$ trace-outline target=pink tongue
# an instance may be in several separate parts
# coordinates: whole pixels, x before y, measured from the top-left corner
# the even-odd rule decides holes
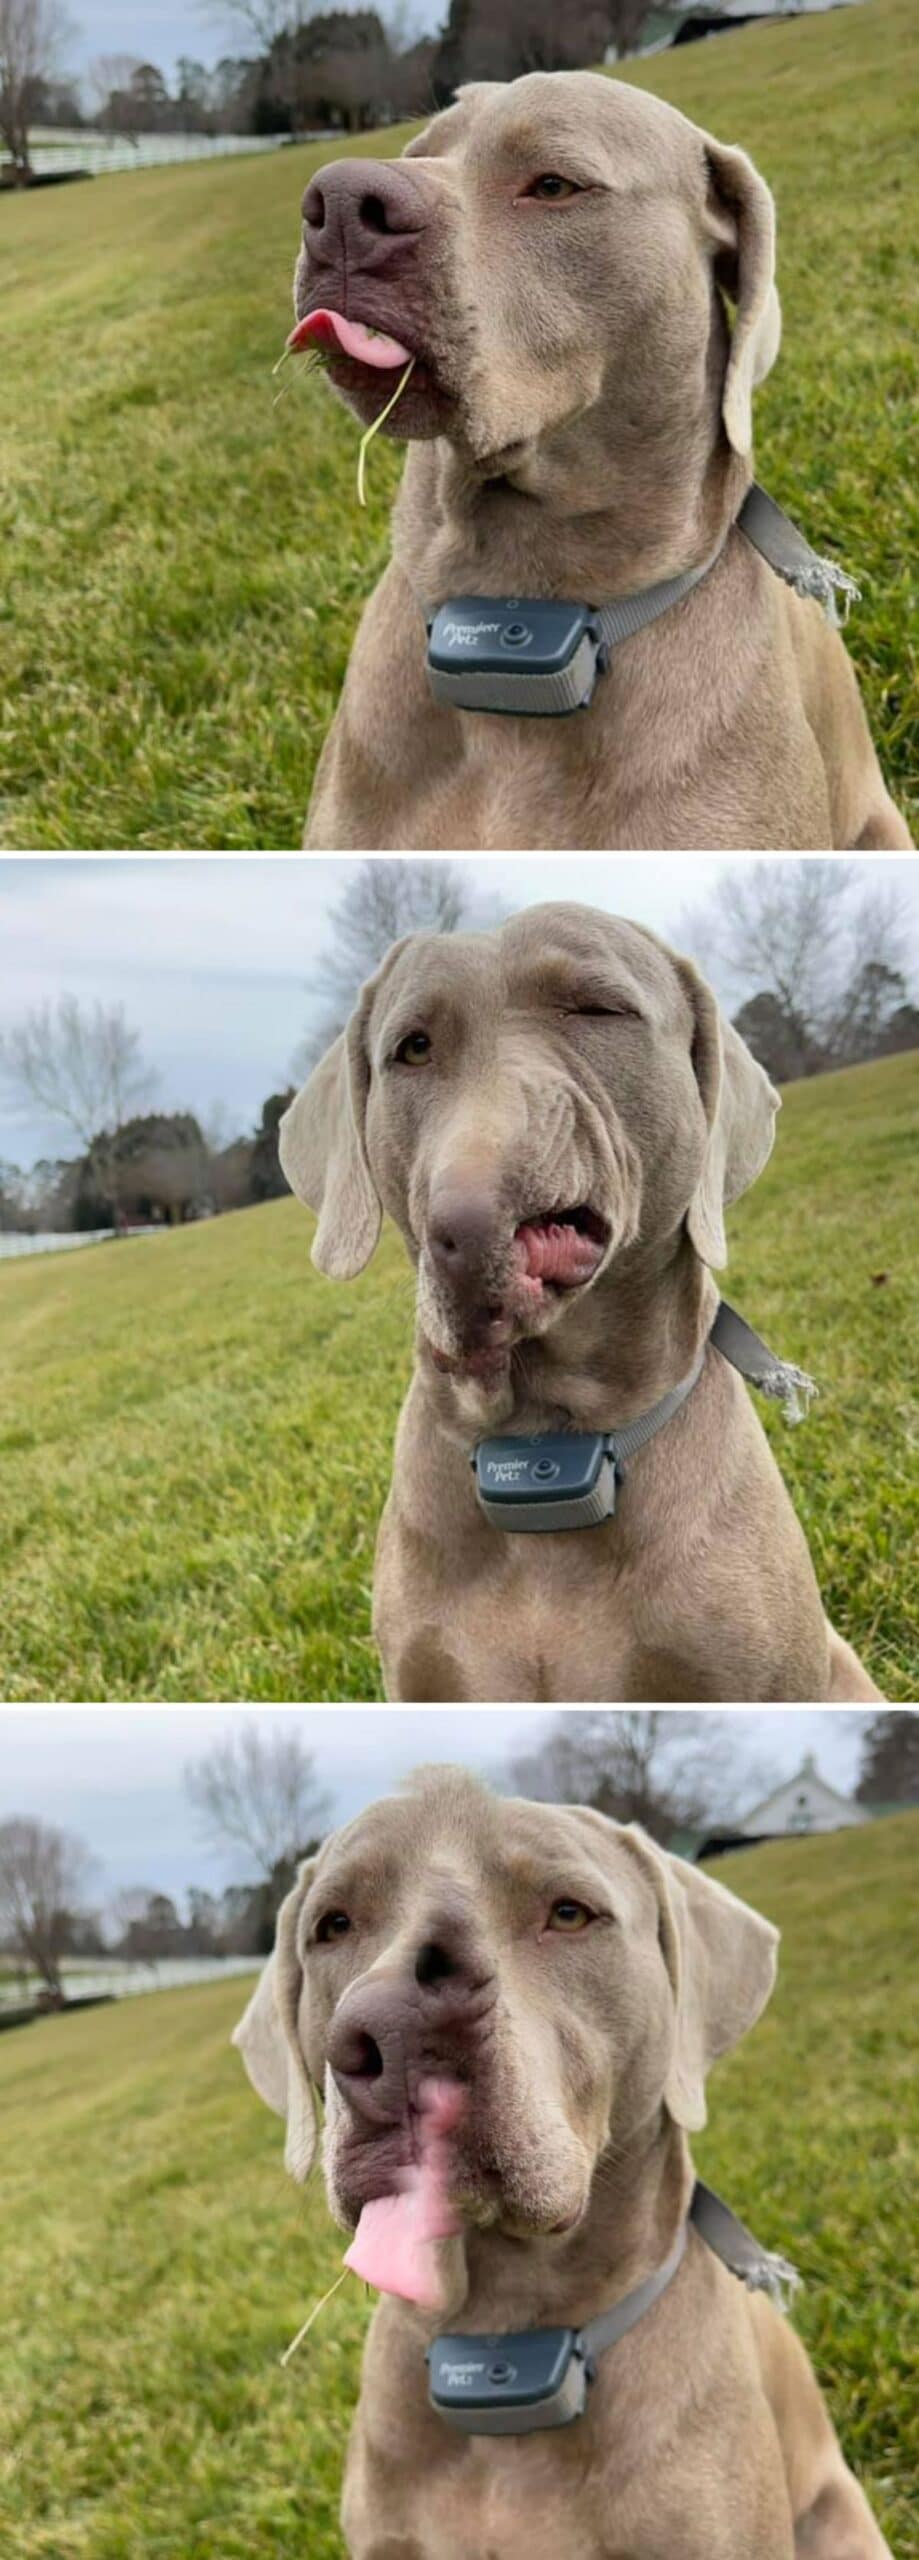
[[[441,2307],[442,2289],[438,2273],[436,2243],[456,2233],[462,2227],[448,2193],[449,2135],[462,2117],[466,2093],[456,2082],[432,2081],[421,2086],[420,2160],[406,2171],[400,2192],[364,2204],[354,2239],[345,2254],[344,2265],[378,2289],[432,2309]]]
[[[311,312],[297,324],[287,340],[288,349],[296,352],[310,346],[335,350],[376,369],[391,369],[411,362],[410,352],[399,342],[360,323],[352,322],[333,310],[321,309]]]
[[[571,1225],[550,1221],[522,1225],[516,1230],[513,1249],[517,1275],[526,1282],[554,1282],[564,1285],[575,1285],[591,1276],[600,1258],[600,1246]]]

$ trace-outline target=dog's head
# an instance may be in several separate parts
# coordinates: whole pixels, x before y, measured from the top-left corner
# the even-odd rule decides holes
[[[331,2211],[350,2228],[367,2202],[397,2192],[417,2152],[420,2089],[434,2075],[461,2085],[464,2103],[453,2152],[450,2187],[464,2220],[520,2234],[570,2231],[584,2218],[600,2157],[653,2134],[662,2114],[690,2131],[704,2125],[706,2071],[755,2021],[772,1991],[777,1943],[776,1929],[703,1872],[656,1848],[643,1832],[590,1810],[495,1799],[461,1770],[422,1771],[400,1795],[374,1805],[330,1839],[306,1865],[278,1917],[276,1950],[234,2035],[256,2090],[287,2122],[287,2164],[298,2179],[306,2176],[316,2149],[319,2092],[325,2095],[324,2169]]]
[[[556,904],[529,909],[490,934],[446,936],[421,933],[396,944],[363,993],[351,1022],[281,1121],[280,1157],[290,1185],[320,1216],[312,1257],[330,1277],[355,1276],[373,1253],[384,1209],[398,1223],[417,1268],[420,1340],[437,1365],[494,1383],[506,1372],[516,1342],[555,1327],[631,1246],[677,1243],[683,1227],[705,1264],[726,1261],[723,1209],[755,1178],[770,1151],[778,1097],[691,962],[676,956],[644,929],[583,906]]]
[[[679,445],[689,416],[716,415],[719,401],[729,444],[745,456],[752,442],[751,395],[779,351],[780,317],[774,282],[774,220],[771,194],[744,152],[721,145],[650,93],[591,73],[531,74],[514,82],[472,85],[392,162],[341,159],[320,170],[305,194],[303,244],[294,281],[298,321],[317,312],[316,335],[331,353],[331,381],[366,423],[379,414],[409,354],[416,369],[392,417],[391,432],[406,437],[445,436],[492,474],[539,450],[542,440],[584,419],[602,419],[605,445],[635,459],[650,431]],[[723,296],[736,312],[730,342]]]

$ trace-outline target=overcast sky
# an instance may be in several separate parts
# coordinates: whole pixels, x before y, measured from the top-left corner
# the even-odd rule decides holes
[[[81,1836],[97,1861],[92,1897],[100,1906],[121,1886],[144,1885],[179,1894],[193,1881],[216,1890],[226,1881],[246,1879],[245,1853],[223,1854],[208,1849],[185,1793],[182,1770],[217,1738],[248,1719],[245,1710],[123,1707],[103,1709],[0,1709],[0,1822],[15,1815],[40,1817]],[[318,1774],[333,1800],[333,1823],[349,1818],[421,1762],[452,1760],[492,1777],[513,1757],[529,1750],[554,1720],[548,1712],[527,1707],[447,1709],[296,1710],[292,1718],[316,1756]],[[838,1709],[780,1710],[731,1710],[740,1765],[769,1781],[795,1774],[806,1751],[813,1751],[825,1779],[847,1793],[856,1779],[861,1717]],[[724,1811],[733,1816],[764,1792],[761,1784],[741,1785],[741,1802],[733,1798]],[[280,1711],[259,1709],[260,1728],[287,1720]]]
[[[21,857],[0,858],[0,1031],[25,1010],[68,991],[84,1002],[122,1003],[156,1077],[152,1098],[160,1109],[190,1108],[205,1117],[215,1100],[224,1106],[230,1136],[252,1127],[265,1097],[289,1081],[292,1053],[323,1001],[310,982],[320,950],[329,940],[329,916],[354,867],[350,857]],[[522,856],[464,859],[458,865],[477,897],[513,908],[549,898],[575,898],[633,918],[678,939],[682,914],[712,892],[725,866],[721,856]],[[60,1126],[20,1104],[0,1083],[0,1157],[23,1165],[72,1150]],[[896,877],[909,923],[914,963],[919,956],[919,859],[896,860]],[[859,864],[861,875],[893,878],[891,856]]]
[[[154,63],[169,76],[182,55],[211,65],[223,55],[250,55],[259,51],[256,40],[240,23],[231,6],[222,7],[219,0],[178,0],[73,0],[71,15],[77,33],[67,51],[67,61],[82,73],[101,54],[129,55]],[[413,0],[407,17],[419,31],[436,28],[446,17],[448,0]]]

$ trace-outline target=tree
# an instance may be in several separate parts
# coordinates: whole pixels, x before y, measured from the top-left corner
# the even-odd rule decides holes
[[[34,116],[34,97],[39,83],[53,77],[77,31],[59,0],[0,0],[0,135],[10,153],[16,185],[26,185],[30,180],[29,125]]]
[[[295,1055],[295,1073],[302,1079],[332,1042],[346,1022],[363,982],[379,965],[393,941],[410,932],[424,930],[447,933],[472,924],[479,912],[459,869],[441,856],[434,860],[369,860],[357,866],[330,917],[334,940],[321,953],[312,981],[326,1006],[319,1025],[308,1034]]]
[[[0,1825],[0,1938],[39,1975],[55,2005],[63,2005],[65,1998],[60,1968],[91,1868],[90,1856],[81,1839],[32,1818],[15,1818]]]
[[[863,1736],[856,1800],[867,1805],[885,1803],[919,1804],[919,1712],[911,1709],[887,1709],[868,1719]]]
[[[906,933],[905,914],[895,882],[878,887],[860,863],[810,860],[754,862],[723,872],[708,902],[685,915],[675,937],[710,974],[717,973],[748,996],[736,1020],[766,1070],[785,1081],[880,1053],[887,1021],[905,1003],[906,987],[902,966]]]
[[[726,1720],[707,1712],[638,1710],[568,1712],[551,1727],[536,1752],[511,1762],[508,1776],[522,1792],[544,1801],[586,1803],[617,1820],[640,1822],[653,1838],[665,1843],[677,1827],[697,1827],[717,1816],[726,1818],[741,1792],[769,1779],[772,1773],[746,1759],[738,1766],[734,1733]]]
[[[235,1734],[224,1737],[184,1772],[188,1794],[209,1836],[217,1842],[244,1846],[254,1858],[261,1875],[268,1881],[277,1866],[305,1854],[328,1817],[329,1799],[317,1782],[314,1756],[304,1745],[297,1729],[287,1725],[265,1731],[252,1721]]]
[[[54,1008],[46,1003],[25,1014],[0,1040],[0,1071],[15,1093],[50,1118],[58,1120],[77,1138],[96,1179],[111,1193],[114,1185],[114,1143],[127,1118],[128,1106],[153,1080],[141,1056],[139,1035],[128,1027],[122,1006],[83,1008],[75,996],[64,994]]]
[[[260,1121],[252,1143],[249,1166],[249,1195],[254,1202],[285,1196],[288,1186],[280,1164],[278,1148],[278,1133],[281,1118],[294,1097],[294,1089],[289,1087],[268,1097],[262,1107]]]

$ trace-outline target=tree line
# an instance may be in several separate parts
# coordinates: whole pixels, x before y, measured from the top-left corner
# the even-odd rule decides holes
[[[68,67],[77,30],[58,0],[0,0],[0,130],[17,181],[29,182],[29,130],[36,127],[88,128],[130,138],[143,133],[315,135],[364,131],[424,116],[449,104],[461,84],[475,80],[509,80],[527,72],[582,68],[635,53],[653,30],[693,31],[686,0],[552,0],[450,0],[442,25],[433,33],[420,32],[411,17],[411,0],[394,0],[389,9],[312,7],[307,0],[214,0],[210,13],[241,44],[211,66],[189,56],[178,60],[172,84],[158,65],[126,52],[99,55],[88,74],[91,103]],[[703,27],[731,23],[724,0],[707,0]],[[780,16],[795,0],[764,0]]]

